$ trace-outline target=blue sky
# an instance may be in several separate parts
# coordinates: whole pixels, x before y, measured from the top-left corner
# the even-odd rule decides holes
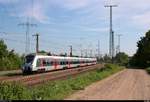
[[[69,54],[69,45],[73,45],[73,53],[79,55],[81,48],[84,50],[88,49],[88,54],[91,48],[93,52],[93,55],[98,53],[96,51],[99,39],[100,43],[100,48],[101,54],[108,53],[109,45],[109,8],[105,8],[104,5],[111,4],[116,4],[119,6],[113,9],[113,28],[115,35],[115,46],[117,46],[117,35],[122,33],[121,40],[121,51],[125,52],[130,55],[133,55],[136,51],[137,47],[136,46],[136,42],[149,30],[150,26],[150,1],[146,0],[87,0],[28,0],[0,0],[0,38],[3,38],[7,44],[9,49],[15,49],[15,51],[21,54],[25,52],[25,34],[26,28],[18,25],[19,24],[27,21],[27,18],[29,18],[30,23],[37,24],[37,27],[30,27],[30,39],[31,41],[30,52],[35,52],[35,39],[32,35],[36,33],[40,33],[40,50],[50,51],[57,54],[68,52]]]

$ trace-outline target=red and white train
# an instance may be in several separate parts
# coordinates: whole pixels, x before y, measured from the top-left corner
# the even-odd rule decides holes
[[[60,69],[64,69],[78,67],[86,66],[91,65],[95,65],[97,63],[97,59],[95,58],[87,58],[73,57],[69,57],[55,56],[39,55],[30,54],[26,56],[25,59],[25,63],[22,68],[22,72],[25,73],[33,72],[42,71],[48,71]]]

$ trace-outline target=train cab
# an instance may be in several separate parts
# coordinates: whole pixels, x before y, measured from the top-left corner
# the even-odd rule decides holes
[[[25,73],[32,72],[32,70],[33,64],[32,66],[35,56],[36,55],[31,54],[26,56],[25,55],[24,64],[22,68],[22,72]]]

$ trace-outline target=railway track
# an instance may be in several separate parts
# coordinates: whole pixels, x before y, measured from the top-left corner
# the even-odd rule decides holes
[[[44,73],[35,74],[26,76],[20,75],[22,74],[15,76],[10,76],[10,77],[8,76],[0,77],[0,81],[3,82],[20,82],[24,84],[24,85],[31,86],[37,85],[48,81],[60,80],[65,79],[69,77],[74,77],[79,74],[89,71],[94,70],[98,68],[102,68],[103,66],[103,64],[99,64],[95,65],[89,66],[84,67],[74,68],[63,70],[54,71],[50,72]]]

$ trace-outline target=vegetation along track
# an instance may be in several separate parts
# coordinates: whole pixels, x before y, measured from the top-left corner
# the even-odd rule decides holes
[[[103,66],[103,64],[96,64],[98,65],[88,66],[84,67],[74,68],[63,70],[56,71],[45,73],[40,73],[38,74],[25,76],[21,75],[12,76],[0,78],[0,81],[7,82],[14,81],[18,81],[24,84],[24,85],[31,86],[43,83],[44,82],[55,80],[65,79],[66,78],[74,76],[78,74],[93,70],[98,68],[102,68]]]

